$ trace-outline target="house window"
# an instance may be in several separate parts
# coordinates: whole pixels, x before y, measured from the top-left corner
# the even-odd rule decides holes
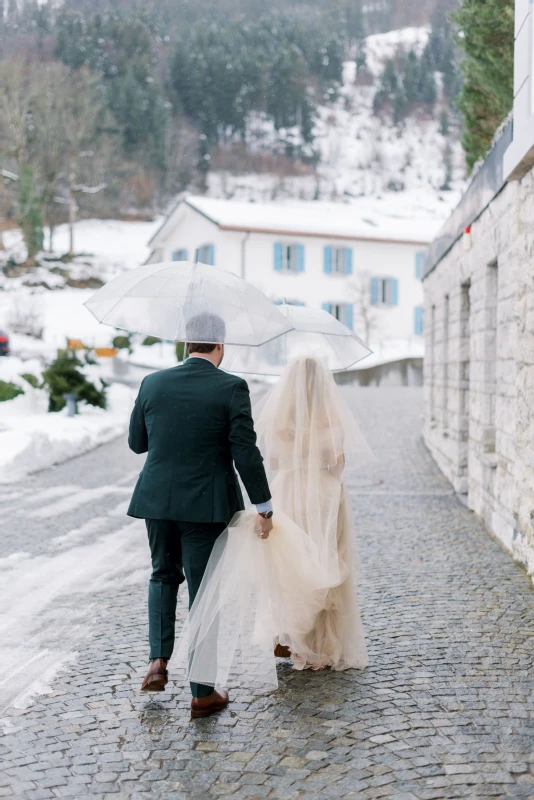
[[[418,280],[422,280],[423,273],[424,251],[420,251],[415,254],[415,273]]]
[[[187,261],[188,259],[188,253],[187,249],[183,248],[176,250],[172,252],[172,261]]]
[[[324,251],[324,272],[329,274],[340,275],[347,275],[352,274],[352,248],[325,246]]]
[[[323,309],[334,316],[337,320],[351,329],[353,328],[353,305],[346,303],[323,303]]]
[[[205,264],[210,265],[215,265],[215,246],[212,244],[206,244],[198,248],[198,261]]]
[[[394,306],[398,305],[398,280],[391,278],[381,278],[375,277],[371,279],[371,304],[381,306]]]
[[[274,270],[282,272],[304,272],[304,246],[300,244],[284,243],[274,243]]]
[[[420,305],[414,308],[414,331],[415,335],[419,336],[423,336],[423,309]]]

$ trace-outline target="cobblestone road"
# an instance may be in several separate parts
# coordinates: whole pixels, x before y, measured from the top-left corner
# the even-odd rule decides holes
[[[3,607],[13,611],[12,630],[3,630],[1,645],[7,667],[0,677],[0,697],[3,702],[0,796],[34,798],[76,797],[233,798],[361,798],[420,799],[534,797],[534,743],[532,666],[534,593],[527,579],[455,497],[425,451],[420,434],[422,406],[420,390],[353,389],[348,393],[379,459],[367,472],[348,476],[358,528],[362,578],[360,595],[371,660],[366,671],[331,674],[293,672],[287,662],[280,663],[278,692],[264,697],[234,689],[229,710],[210,720],[188,721],[189,696],[181,682],[171,683],[163,696],[143,697],[137,691],[146,666],[145,611],[148,554],[142,526],[123,517],[127,494],[140,464],[119,441],[23,483],[12,496],[2,487],[0,590]]]

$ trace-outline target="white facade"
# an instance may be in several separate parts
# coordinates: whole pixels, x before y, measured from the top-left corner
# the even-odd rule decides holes
[[[204,259],[210,254],[215,265],[240,275],[256,286],[275,302],[301,303],[309,307],[324,307],[373,343],[394,340],[422,340],[422,286],[420,277],[423,252],[429,239],[428,235],[406,239],[411,233],[404,228],[392,232],[379,229],[373,239],[374,231],[360,233],[361,221],[347,217],[346,207],[334,206],[335,214],[331,215],[332,206],[278,206],[240,203],[202,198],[188,198],[178,204],[151,241],[151,262],[193,259],[197,249],[203,248]],[[312,207],[326,210],[321,232],[321,217],[308,211]]]

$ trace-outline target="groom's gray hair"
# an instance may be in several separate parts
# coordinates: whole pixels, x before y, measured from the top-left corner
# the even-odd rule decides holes
[[[186,346],[188,353],[197,352],[203,352],[207,353],[212,352],[215,348],[216,344],[223,344],[226,336],[226,326],[224,320],[219,316],[210,312],[202,312],[188,319],[186,326],[186,337],[187,341]]]

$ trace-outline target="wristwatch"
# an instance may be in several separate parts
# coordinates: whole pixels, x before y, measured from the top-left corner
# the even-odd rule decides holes
[[[273,512],[271,509],[270,511],[262,512],[259,513],[259,515],[263,517],[265,519],[269,519],[273,517]]]

